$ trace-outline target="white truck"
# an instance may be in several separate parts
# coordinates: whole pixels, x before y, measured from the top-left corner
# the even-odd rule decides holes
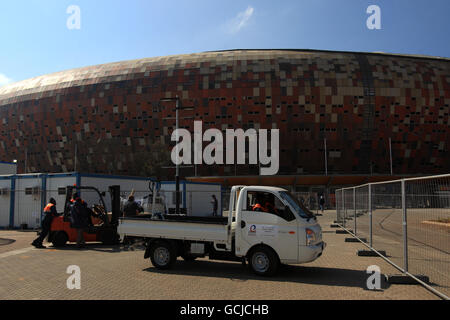
[[[292,195],[284,189],[275,187],[255,186],[235,186],[231,188],[229,211],[224,213],[224,217],[203,217],[172,215],[166,215],[164,220],[155,220],[148,217],[128,217],[119,219],[118,232],[122,240],[144,240],[146,244],[144,258],[150,258],[153,265],[159,269],[168,269],[173,265],[179,256],[186,260],[195,260],[195,258],[208,256],[210,259],[246,262],[256,274],[266,276],[274,275],[280,263],[289,264],[294,264],[311,262],[320,257],[326,245],[322,240],[322,231],[314,214],[307,209]],[[256,211],[259,206],[264,206],[264,211]]]

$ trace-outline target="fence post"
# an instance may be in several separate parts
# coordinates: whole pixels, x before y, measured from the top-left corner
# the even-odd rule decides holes
[[[369,217],[369,235],[370,241],[369,239],[370,247],[373,248],[373,244],[372,227],[372,200],[371,189],[371,185],[369,182],[368,189],[368,195],[369,199],[368,203]]]
[[[338,193],[339,195],[338,190],[339,192],[338,188],[336,191],[335,189],[335,197],[336,213],[336,220],[338,224],[339,222],[339,200],[338,200],[339,198]]]
[[[354,216],[354,234],[356,237],[357,228],[356,230],[357,226],[356,219],[357,219],[356,210],[356,189],[354,186],[353,191],[353,200]]]
[[[343,207],[343,211],[344,215],[343,218],[343,226],[345,229],[346,221],[346,215],[345,200],[345,189],[343,189],[342,192]]]
[[[403,240],[404,270],[406,272],[408,272],[408,254],[407,233],[407,217],[406,198],[405,181],[403,178],[401,181],[402,202],[402,213],[403,219],[402,217],[403,233]]]

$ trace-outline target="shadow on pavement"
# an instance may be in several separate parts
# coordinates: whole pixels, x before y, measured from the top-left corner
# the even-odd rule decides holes
[[[78,248],[76,244],[74,243],[69,243],[64,246],[60,247],[55,247],[51,245],[46,247],[48,248],[47,249],[66,251],[95,251],[107,253],[118,253],[122,251],[123,251],[120,246],[121,245],[107,245],[99,243],[86,243],[84,247],[85,248]]]
[[[369,275],[364,271],[336,268],[290,265],[281,265],[277,274],[273,277],[261,277],[254,275],[248,267],[244,268],[241,264],[237,263],[214,261],[195,261],[189,262],[178,260],[171,270],[159,270],[152,266],[142,271],[164,274],[172,274],[196,276],[206,277],[229,278],[236,281],[259,280],[263,281],[294,282],[308,284],[331,286],[353,287],[366,288],[366,282]],[[382,275],[381,280],[381,289],[387,289],[389,286]]]
[[[17,240],[11,239],[0,238],[0,246],[4,245],[8,245],[15,242]]]

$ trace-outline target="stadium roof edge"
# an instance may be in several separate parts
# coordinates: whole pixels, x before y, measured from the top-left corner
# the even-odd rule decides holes
[[[353,51],[327,50],[315,49],[301,49],[287,48],[283,49],[281,48],[279,49],[228,49],[220,50],[204,51],[204,53],[224,52],[243,51],[281,51],[304,52],[329,53],[357,54],[379,55],[383,55],[392,57],[413,58],[423,59],[442,60],[446,60],[450,61],[450,57],[433,56],[429,55],[411,54],[392,53],[382,52],[375,52]]]
[[[104,66],[125,63],[131,63],[149,59],[158,59],[199,54],[227,52],[242,51],[264,51],[268,52],[273,51],[306,52],[317,53],[327,53],[352,54],[383,55],[391,57],[422,59],[446,61],[450,61],[450,57],[444,57],[424,55],[414,54],[384,53],[386,52],[369,52],[347,51],[330,50],[310,49],[278,48],[280,49],[232,49],[214,50],[198,52],[171,54],[163,56],[144,57],[142,58],[113,61],[85,66],[66,69],[38,75],[30,78],[19,80],[1,87],[0,88],[5,88],[21,82],[43,77],[84,69],[95,69]]]

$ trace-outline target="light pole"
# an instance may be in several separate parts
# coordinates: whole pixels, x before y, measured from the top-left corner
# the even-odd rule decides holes
[[[391,175],[393,175],[393,171],[392,158],[392,145],[391,138],[389,138],[389,143],[390,159],[390,171]]]
[[[179,155],[179,146],[178,148],[179,142],[178,144],[179,137],[178,133],[179,123],[179,110],[182,109],[194,109],[189,107],[185,108],[182,107],[182,104],[180,99],[178,95],[174,98],[164,98],[159,101],[165,102],[168,101],[176,101],[176,134],[176,155],[177,159],[176,166],[176,174],[175,178],[176,182],[176,214],[178,215],[180,212],[180,187],[179,172],[179,168],[180,168],[178,159]]]
[[[74,172],[78,171],[77,170],[77,143],[75,143],[75,147],[74,162]]]
[[[28,151],[26,147],[25,150],[25,157],[24,168],[25,166],[24,171],[25,175],[27,172],[27,167],[28,163],[27,165],[28,159]]]
[[[327,164],[327,147],[326,138],[324,138],[324,145],[325,155],[324,153],[325,161],[325,172],[326,176],[328,175]]]

